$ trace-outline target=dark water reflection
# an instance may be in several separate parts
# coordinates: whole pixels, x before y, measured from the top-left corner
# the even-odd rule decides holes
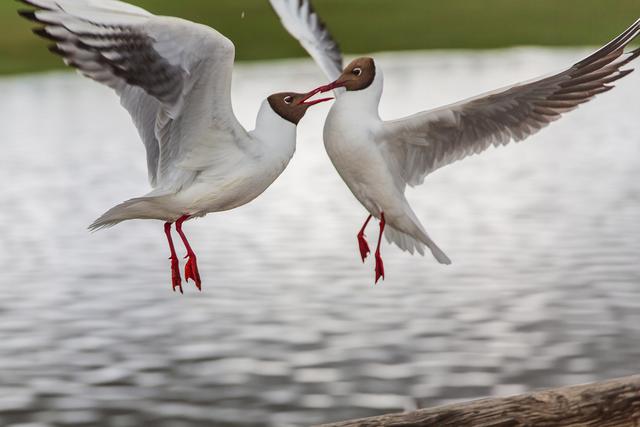
[[[613,91],[527,142],[490,152],[438,172],[410,196],[427,228],[455,263],[449,268],[385,247],[388,281],[373,288],[371,264],[360,265],[354,236],[365,215],[336,175],[323,152],[320,128],[327,108],[320,108],[303,122],[297,156],[284,176],[259,201],[233,212],[214,215],[186,226],[199,253],[206,291],[200,295],[189,286],[184,298],[170,292],[167,251],[160,223],[137,222],[96,234],[86,233],[85,226],[114,203],[146,192],[144,152],[126,115],[110,92],[70,74],[1,80],[0,235],[0,425],[59,426],[299,426],[410,408],[416,400],[425,405],[634,374],[640,372],[640,120],[640,78],[634,74]],[[575,51],[520,50],[503,52],[383,56],[387,85],[382,115],[395,117],[557,69],[583,54]],[[251,123],[262,95],[285,89],[301,90],[316,86],[321,77],[307,61],[243,66],[237,72],[234,96],[237,113],[244,123]]]

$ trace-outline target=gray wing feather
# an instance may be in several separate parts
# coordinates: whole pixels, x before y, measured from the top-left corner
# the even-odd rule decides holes
[[[164,178],[165,184],[171,181],[178,186],[183,185],[193,178],[195,170],[176,171],[176,167],[194,150],[195,138],[188,138],[188,131],[179,129],[183,119],[181,115],[187,104],[200,104],[207,91],[212,100],[209,106],[210,117],[203,116],[199,123],[189,122],[193,132],[206,128],[226,132],[236,133],[244,131],[232,114],[229,91],[234,54],[234,46],[229,40],[211,28],[175,18],[156,17],[142,9],[114,0],[21,0],[25,3],[35,7],[36,11],[22,11],[22,16],[44,25],[33,32],[54,42],[49,50],[62,56],[67,64],[77,69],[83,75],[114,89],[121,98],[121,103],[129,112],[145,145],[150,182],[155,188]],[[204,90],[197,92],[192,90],[197,83]],[[212,122],[221,124],[220,129],[215,129]]]
[[[339,77],[343,69],[343,57],[338,44],[333,38],[324,23],[317,14],[310,0],[269,0],[272,6],[285,28],[302,46],[316,62],[332,82]]]
[[[390,165],[401,183],[413,186],[423,183],[426,176],[437,169],[471,155],[480,153],[492,146],[504,145],[512,141],[520,141],[534,134],[566,113],[591,100],[597,95],[613,88],[613,82],[631,73],[631,69],[620,69],[640,55],[640,48],[625,54],[624,49],[640,32],[640,19],[623,33],[598,51],[564,71],[549,77],[538,79],[489,93],[451,105],[411,116],[407,118],[385,123],[382,139],[384,147],[390,157]]]

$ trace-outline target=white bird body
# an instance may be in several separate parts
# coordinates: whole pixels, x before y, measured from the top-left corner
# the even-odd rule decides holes
[[[155,219],[173,222],[185,215],[194,218],[205,216],[209,213],[231,210],[251,202],[265,191],[285,170],[294,154],[296,146],[296,126],[278,116],[265,100],[259,112],[255,130],[242,135],[247,152],[230,148],[219,160],[194,153],[181,164],[181,168],[198,171],[189,185],[176,189],[171,181],[165,186],[159,186],[145,196],[127,201],[104,214],[95,224],[111,225],[129,219]],[[205,147],[216,143],[216,131],[202,137],[200,144]]]
[[[640,34],[640,19],[612,41],[590,56],[559,73],[503,88],[453,104],[392,121],[383,121],[378,113],[383,87],[382,72],[372,58],[358,58],[343,69],[340,50],[308,0],[269,0],[285,27],[310,54],[333,83],[319,89],[323,91],[337,90],[336,100],[328,116],[324,130],[325,147],[337,171],[357,199],[371,215],[357,236],[363,261],[370,251],[363,232],[372,216],[380,219],[381,234],[386,230],[385,237],[405,251],[423,253],[426,245],[440,263],[450,264],[450,260],[430,239],[404,196],[406,187],[421,185],[429,174],[442,167],[489,148],[525,139],[597,95],[613,88],[612,83],[628,75],[633,70],[622,68],[640,55],[640,48],[625,53],[625,47]],[[376,281],[384,276],[379,239],[376,254]]]
[[[249,133],[250,140],[253,145],[252,153],[239,156],[235,162],[226,161],[223,168],[210,167],[203,171],[191,186],[177,194],[179,200],[183,200],[191,216],[202,216],[207,213],[230,210],[239,207],[252,201],[264,192],[282,173],[287,167],[295,152],[296,144],[296,126],[277,116],[265,101],[258,117],[258,125],[255,130]]]
[[[195,256],[181,228],[184,221],[213,212],[230,210],[250,202],[264,192],[284,171],[295,151],[297,125],[309,107],[327,99],[306,102],[317,92],[298,94],[289,92],[271,95],[262,104],[257,116],[255,130],[247,132],[234,116],[231,100],[231,87],[235,48],[231,41],[212,28],[178,18],[155,16],[143,9],[115,0],[21,0],[36,9],[32,11],[20,11],[21,15],[42,25],[35,33],[54,42],[50,49],[85,76],[110,87],[120,96],[121,103],[130,114],[146,149],[149,180],[153,190],[147,195],[127,201],[109,210],[89,227],[94,230],[112,226],[130,219],[153,219],[165,221],[165,230],[171,251],[173,287],[182,290],[177,258],[170,231],[173,222],[185,245],[189,260],[185,269],[186,279],[193,279],[200,289],[200,280]]]
[[[380,219],[383,212],[386,223],[386,237],[404,250],[423,254],[425,245],[430,248],[434,256],[442,263],[449,264],[450,260],[446,256],[432,241],[412,209],[404,194],[406,185],[394,171],[389,162],[392,158],[389,154],[385,123],[380,117],[378,109],[383,87],[383,73],[378,71],[372,83],[366,90],[342,92],[338,95],[327,117],[324,129],[324,140],[326,151],[338,173],[356,198],[374,218]]]

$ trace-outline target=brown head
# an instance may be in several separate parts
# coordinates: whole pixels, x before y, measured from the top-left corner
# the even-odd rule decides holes
[[[341,75],[335,82],[336,87],[345,87],[347,91],[356,91],[368,88],[374,81],[376,74],[376,68],[374,60],[368,57],[363,57],[354,60],[346,67]]]
[[[334,99],[332,98],[326,98],[310,101],[311,98],[321,91],[317,89],[316,90],[303,94],[291,92],[286,92],[274,94],[268,97],[267,99],[271,107],[279,116],[295,125],[297,125],[304,116],[309,108],[314,105]]]
[[[356,91],[363,90],[371,86],[375,79],[376,75],[376,66],[374,60],[369,57],[362,57],[354,60],[346,67],[338,79],[334,82],[326,86],[319,88],[323,93],[343,86],[348,91]]]

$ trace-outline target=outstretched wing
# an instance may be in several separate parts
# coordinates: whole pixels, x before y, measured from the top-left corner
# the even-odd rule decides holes
[[[625,54],[624,49],[640,32],[640,19],[623,33],[598,51],[561,73],[492,92],[461,102],[394,121],[386,122],[381,137],[382,143],[391,158],[390,164],[403,185],[408,184],[412,186],[421,184],[426,176],[437,169],[473,154],[480,153],[492,145],[505,145],[511,141],[520,141],[537,132],[566,113],[591,100],[597,95],[613,88],[612,83],[634,71],[622,68],[640,55],[640,48]]]
[[[42,25],[33,32],[54,42],[49,50],[62,56],[67,64],[78,69],[81,74],[114,89],[132,117],[146,148],[150,183],[155,187],[176,191],[193,180],[200,166],[189,160],[204,154],[212,159],[243,149],[236,145],[244,131],[232,112],[230,94],[231,77],[235,51],[233,43],[212,28],[176,18],[157,17],[142,9],[116,0],[21,0],[37,9],[30,11],[20,11],[21,15]]]
[[[332,37],[325,25],[315,11],[310,0],[270,0],[272,7],[280,18],[284,27],[302,46],[316,62],[331,81],[337,80],[343,69],[343,60],[341,51],[337,43]]]

